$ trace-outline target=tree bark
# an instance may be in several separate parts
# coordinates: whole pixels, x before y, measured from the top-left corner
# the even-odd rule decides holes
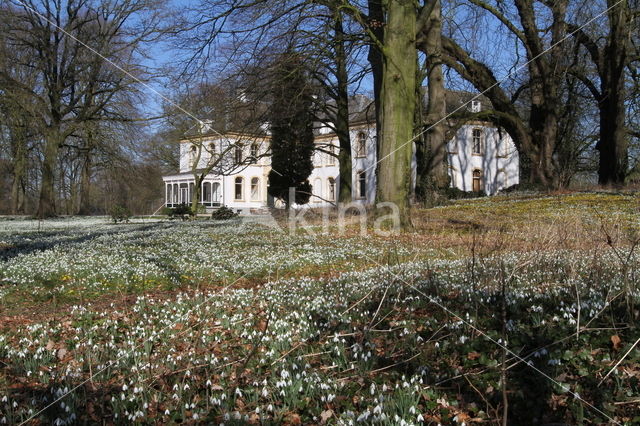
[[[27,159],[26,133],[24,128],[18,127],[13,134],[12,140],[14,148],[13,159],[13,177],[11,189],[11,214],[20,214],[25,212],[25,202],[26,192],[25,187],[26,183]]]
[[[609,11],[609,36],[602,55],[602,61],[600,65],[601,97],[599,104],[600,126],[600,139],[596,147],[600,153],[599,166],[599,183],[603,185],[619,185],[624,184],[628,166],[628,144],[625,125],[626,113],[624,92],[625,74],[625,68],[627,64],[627,36],[630,20],[629,6],[625,0]],[[616,3],[612,0],[608,0],[607,4],[610,8]]]
[[[36,215],[38,219],[43,219],[56,216],[55,195],[54,189],[55,181],[55,174],[58,157],[59,148],[63,142],[63,136],[58,128],[54,125],[48,132],[45,143],[41,174],[41,186],[38,207]]]
[[[93,131],[89,129],[86,136],[86,144],[83,153],[83,161],[80,180],[79,202],[78,215],[90,215],[92,212],[90,196],[91,192],[91,175],[93,164],[94,136]]]
[[[416,143],[416,199],[421,200],[426,200],[431,192],[447,188],[449,184],[448,172],[446,162],[446,151],[445,122],[440,122],[446,114],[444,83],[442,68],[442,44],[441,35],[442,31],[441,10],[441,0],[434,0],[431,5],[424,7],[430,7],[424,46],[424,50],[427,57],[428,102],[427,107],[427,114],[424,126],[428,129],[423,140]],[[417,87],[419,99],[418,107],[421,107],[421,88]]]
[[[349,112],[347,58],[344,45],[345,39],[342,17],[340,10],[336,10],[334,27],[335,33],[335,39],[334,44],[336,68],[336,101],[337,109],[334,124],[339,143],[339,153],[338,157],[340,177],[339,182],[339,203],[349,204],[352,200],[352,167],[351,144],[349,130]]]
[[[412,144],[414,133],[414,120],[416,101],[415,87],[417,67],[417,53],[415,41],[417,12],[415,2],[410,0],[392,0],[388,2],[387,21],[385,28],[381,98],[381,130],[377,195],[379,202],[393,202],[399,209],[400,223],[403,228],[411,228],[409,204],[411,172]]]
[[[376,118],[376,152],[379,159],[381,150],[380,144],[382,131],[381,126],[382,121],[381,116],[382,112],[381,107],[382,75],[383,77],[383,54],[378,44],[374,41],[369,44],[368,60],[371,66],[373,81],[375,114]],[[384,38],[384,31],[385,17],[382,0],[368,0],[369,29],[375,40],[383,42]],[[376,164],[376,176],[379,172],[379,164]]]

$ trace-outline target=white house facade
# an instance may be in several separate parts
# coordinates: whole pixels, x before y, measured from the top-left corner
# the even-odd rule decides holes
[[[183,140],[180,144],[180,170],[177,174],[164,176],[166,207],[173,207],[191,203],[197,177],[204,175],[199,202],[207,212],[224,205],[245,214],[251,214],[279,204],[268,195],[268,175],[271,169],[268,136],[254,137],[238,134],[208,134]],[[486,123],[478,122],[462,126],[447,146],[451,186],[464,191],[484,192],[490,195],[519,182],[519,162],[518,151],[507,133]],[[375,203],[376,183],[375,171],[377,159],[376,150],[375,127],[368,123],[350,127],[352,147],[352,198],[354,203],[369,205]],[[314,168],[309,178],[313,192],[308,207],[323,207],[335,202],[338,198],[340,176],[337,157],[328,153],[338,153],[338,136],[324,128],[316,135],[315,142],[318,148],[313,157]],[[217,165],[206,169],[217,160]]]
[[[483,192],[489,195],[493,195],[499,191],[519,183],[519,154],[510,136],[503,130],[484,122],[472,122],[462,126],[458,131],[453,139],[447,144],[449,173],[452,187],[468,192]]]
[[[247,214],[282,204],[268,195],[268,176],[271,168],[269,127],[261,124],[255,128],[259,135],[250,135],[242,131],[217,133],[209,121],[191,132],[180,143],[179,173],[163,177],[166,207],[175,207],[183,204],[191,204],[196,181],[202,179],[202,186],[198,201],[208,213],[222,205]],[[503,130],[486,122],[466,121],[447,144],[447,159],[451,186],[466,192],[483,192],[489,195],[519,183],[519,155],[511,137]],[[372,115],[372,101],[360,94],[350,98],[350,131],[352,166],[351,183],[353,203],[367,205],[375,204],[376,186],[376,130]],[[307,207],[323,207],[335,203],[339,196],[340,178],[338,159],[339,143],[337,135],[327,126],[322,125],[315,133],[316,150],[313,155],[313,171],[308,178],[313,190]],[[448,91],[447,96],[447,111],[458,111],[461,105],[469,105],[468,109],[472,114],[482,111],[483,103],[470,93]],[[415,181],[415,158],[414,154],[413,173]]]

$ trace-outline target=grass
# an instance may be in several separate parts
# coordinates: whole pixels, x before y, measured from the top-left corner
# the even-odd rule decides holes
[[[30,424],[89,422],[126,423],[325,424],[464,424],[499,423],[506,414],[511,424],[560,423],[637,423],[640,377],[637,323],[640,309],[637,196],[621,194],[560,194],[555,196],[483,198],[416,212],[416,231],[391,237],[359,236],[355,227],[343,235],[284,234],[260,225],[214,224],[209,222],[112,225],[82,224],[39,233],[30,226],[0,233],[4,256],[0,289],[0,422],[12,424],[32,418]]]

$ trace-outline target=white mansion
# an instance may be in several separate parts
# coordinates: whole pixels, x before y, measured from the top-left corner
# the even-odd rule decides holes
[[[191,203],[196,177],[204,178],[199,202],[209,211],[217,207],[226,206],[246,214],[277,205],[267,192],[268,177],[271,167],[269,152],[269,137],[267,131],[260,136],[253,136],[240,132],[219,133],[206,124],[180,141],[180,173],[163,177],[167,207]],[[447,144],[449,172],[452,186],[463,191],[483,191],[490,195],[519,182],[519,156],[512,140],[506,132],[485,122],[466,122]],[[375,200],[376,182],[375,174],[377,158],[376,152],[375,127],[363,109],[352,115],[350,130],[352,149],[352,196],[355,203],[373,204]],[[309,178],[313,194],[309,202],[309,207],[321,207],[337,200],[340,176],[337,158],[328,152],[338,153],[338,138],[327,126],[316,131],[315,143],[318,148],[313,157],[314,168]],[[479,110],[480,104],[475,100],[471,110]],[[362,96],[356,104],[365,104]]]

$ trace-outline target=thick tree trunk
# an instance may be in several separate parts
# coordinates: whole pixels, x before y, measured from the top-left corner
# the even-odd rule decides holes
[[[381,116],[381,98],[383,67],[383,55],[377,43],[372,42],[369,47],[368,58],[372,71],[374,95],[374,103],[376,119],[376,151],[378,158],[380,158],[381,125],[382,121]],[[368,0],[369,27],[371,32],[377,41],[383,42],[384,38],[384,29],[385,17],[382,0]],[[379,172],[379,163],[376,166],[376,176]]]
[[[558,125],[558,120],[554,110],[550,108],[545,104],[539,104],[534,100],[532,107],[530,123],[532,143],[537,148],[529,156],[531,160],[529,180],[534,184],[540,185],[546,188],[556,188],[559,181],[553,159],[557,137]]]
[[[600,155],[598,172],[600,185],[620,185],[624,184],[627,172],[628,164],[628,143],[625,125],[625,109],[623,101],[623,96],[619,93],[609,93],[600,104],[600,139],[596,147]]]
[[[194,174],[194,183],[193,194],[191,194],[192,199],[191,200],[191,209],[194,215],[198,213],[199,205],[199,201],[201,197],[202,191],[202,185],[206,174]]]
[[[379,158],[378,189],[378,201],[395,203],[399,210],[401,226],[406,228],[411,226],[410,220],[409,203],[411,173],[412,141],[414,134],[414,119],[416,100],[415,86],[417,67],[417,52],[415,43],[417,14],[415,2],[410,0],[392,0],[388,2],[387,22],[385,29],[383,71],[381,97],[382,123]]]
[[[78,215],[91,215],[91,204],[90,200],[91,184],[92,156],[91,150],[89,148],[84,156],[81,172],[79,196],[79,202]]]
[[[335,41],[336,81],[337,85],[336,90],[337,100],[336,98],[337,110],[334,124],[339,143],[339,156],[338,156],[340,176],[339,183],[339,203],[349,204],[352,200],[352,165],[351,146],[349,130],[348,80],[347,63],[347,57],[344,46],[344,33],[341,12],[337,10],[335,20]]]
[[[623,185],[626,177],[628,164],[628,143],[625,124],[626,114],[624,103],[625,99],[624,92],[625,67],[627,63],[627,36],[630,18],[629,5],[624,1],[609,11],[609,38],[601,56],[602,60],[600,64],[601,96],[599,102],[600,126],[600,139],[596,147],[600,153],[599,168],[599,183],[603,185]],[[608,7],[614,6],[614,0],[607,0]]]
[[[55,173],[59,150],[64,138],[59,130],[55,127],[48,132],[45,144],[41,175],[41,186],[37,212],[36,216],[40,219],[56,216],[55,199],[54,184],[55,186]]]
[[[416,160],[417,164],[416,177],[416,196],[418,200],[426,200],[431,192],[447,188],[449,184],[448,170],[446,164],[446,150],[445,123],[440,121],[445,117],[446,111],[444,83],[442,68],[442,44],[441,35],[442,29],[440,0],[435,0],[431,10],[427,26],[426,38],[424,48],[427,58],[428,100],[426,121],[424,125],[429,129],[426,133],[424,140],[416,145]],[[420,86],[417,93],[420,94]]]
[[[25,202],[26,192],[25,188],[27,165],[27,157],[26,136],[21,131],[20,134],[14,134],[15,140],[13,159],[13,177],[11,189],[11,214],[20,214],[25,212]]]

